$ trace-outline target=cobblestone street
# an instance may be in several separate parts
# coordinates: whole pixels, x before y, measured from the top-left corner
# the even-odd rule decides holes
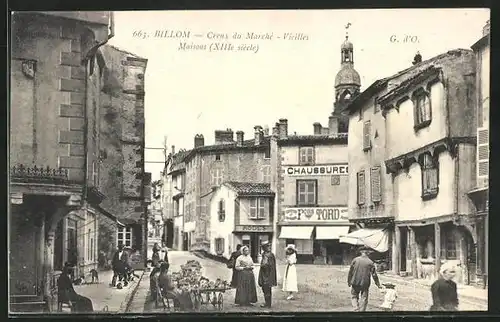
[[[273,306],[272,311],[278,312],[297,311],[351,311],[350,298],[350,290],[345,282],[347,273],[347,267],[306,265],[297,265],[298,275],[299,292],[294,300],[287,301],[285,293],[281,291],[281,285],[273,289]],[[427,311],[431,301],[429,288],[422,285],[412,285],[398,284],[397,289],[399,296],[394,309],[400,311]],[[208,259],[200,258],[190,253],[171,251],[170,255],[171,271],[177,271],[187,260],[194,259],[199,261],[202,266],[202,273],[210,279],[222,278],[229,281],[231,273],[224,264]],[[133,299],[128,312],[133,313],[147,312],[162,313],[163,309],[154,309],[154,303],[147,303],[149,288],[148,272],[143,278]],[[248,308],[242,308],[234,305],[235,290],[229,290],[224,295],[224,312],[263,312],[258,305]],[[460,290],[459,288],[460,310],[478,311],[487,309],[487,301],[482,299],[469,297],[465,298],[460,297]],[[380,311],[379,306],[382,302],[384,296],[374,285],[371,289],[368,310],[373,311]],[[262,291],[257,288],[259,303],[263,301]],[[214,307],[202,307],[202,311],[215,311]],[[285,267],[278,267],[278,280]],[[381,282],[387,281],[388,277],[380,275]],[[258,276],[258,266],[254,274]]]

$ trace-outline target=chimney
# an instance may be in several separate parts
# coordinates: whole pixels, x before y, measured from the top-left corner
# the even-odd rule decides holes
[[[172,155],[175,155],[175,145],[172,145],[171,150]]]
[[[422,62],[422,57],[419,52],[418,50],[416,54],[414,57],[414,61],[411,63],[414,65],[418,64]]]
[[[255,132],[255,145],[260,145],[262,143],[263,135],[262,127],[260,125],[256,125],[254,128]]]
[[[266,126],[264,126],[263,131],[263,135],[267,137],[268,135],[269,137],[269,128],[266,124]]]
[[[277,122],[274,127],[272,129],[272,136],[277,137],[279,136],[279,125]]]
[[[233,132],[231,129],[228,129],[224,130],[216,130],[214,134],[215,134],[215,144],[218,145],[223,144],[227,144],[234,143],[234,139]]]
[[[288,136],[288,128],[287,119],[279,119],[279,136],[280,138],[284,138]]]
[[[237,130],[236,135],[237,146],[241,146],[243,145],[244,137],[244,132],[242,131],[238,131]]]
[[[194,147],[196,148],[204,146],[204,136],[201,134],[196,134],[194,140]]]
[[[319,122],[315,122],[313,125],[314,129],[314,135],[318,135],[322,134],[322,126]]]
[[[489,19],[486,23],[486,24],[483,28],[483,37],[489,34],[490,34],[490,21]]]
[[[338,134],[339,121],[337,116],[335,116],[331,115],[330,117],[329,115],[329,134],[332,135],[332,134],[334,135]]]

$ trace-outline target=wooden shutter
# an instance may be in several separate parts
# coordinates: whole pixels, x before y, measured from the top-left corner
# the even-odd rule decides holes
[[[365,176],[364,171],[361,171],[357,173],[357,201],[358,205],[361,205],[365,203]]]
[[[477,151],[478,167],[478,174],[477,172],[478,177],[488,177],[489,173],[489,129],[482,129],[478,131]]]
[[[370,178],[371,182],[371,200],[374,202],[380,202],[381,200],[381,170],[380,166],[376,166],[378,167],[373,167],[371,170],[371,174]]]
[[[363,149],[365,150],[369,150],[371,147],[371,125],[370,121],[366,121],[364,122],[363,131]]]

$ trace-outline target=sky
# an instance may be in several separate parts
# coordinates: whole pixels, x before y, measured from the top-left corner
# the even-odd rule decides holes
[[[415,53],[419,51],[424,60],[449,50],[459,48],[469,49],[482,35],[482,29],[490,16],[489,9],[366,9],[362,10],[247,10],[203,11],[139,11],[115,12],[115,35],[110,44],[148,59],[145,81],[145,101],[146,147],[162,148],[165,136],[169,153],[173,144],[177,152],[181,148],[189,149],[193,147],[195,134],[204,134],[206,145],[214,144],[214,130],[230,128],[235,132],[241,130],[245,132],[245,138],[252,138],[255,124],[272,128],[279,118],[288,118],[289,133],[312,134],[314,121],[326,125],[333,106],[335,77],[340,67],[340,47],[346,36],[346,26],[349,22],[349,40],[354,44],[354,66],[361,77],[361,90],[365,89],[376,80],[389,76],[411,66]],[[159,179],[164,164],[153,162],[164,161],[163,150],[148,150],[146,152],[146,171],[152,173],[153,180]],[[189,38],[154,37],[157,30],[189,32]],[[233,44],[233,51],[210,51],[212,42]],[[190,44],[205,45],[207,49],[185,50],[179,48],[183,42]],[[272,39],[245,39],[250,32],[257,34],[272,34]],[[207,38],[225,34],[230,38],[221,41]],[[252,46],[253,51],[237,50],[240,45]],[[233,33],[241,33],[241,39],[233,39]],[[286,35],[296,35],[296,40],[287,39]]]

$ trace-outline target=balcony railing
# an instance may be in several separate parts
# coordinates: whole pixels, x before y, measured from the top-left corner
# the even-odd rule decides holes
[[[60,168],[58,169],[50,168],[49,166],[45,167],[37,167],[36,165],[32,167],[24,166],[23,164],[19,164],[14,166],[10,168],[10,177],[11,181],[22,182],[32,182],[55,183],[61,183],[69,181],[68,176],[68,170]]]
[[[377,205],[373,204],[371,205],[365,205],[354,207],[349,210],[349,219],[352,220],[369,219],[390,218],[394,218],[395,215],[392,206],[381,204]]]

